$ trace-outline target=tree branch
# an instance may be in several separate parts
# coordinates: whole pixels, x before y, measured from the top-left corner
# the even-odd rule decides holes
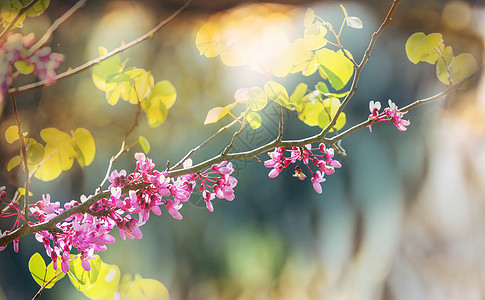
[[[145,40],[150,38],[158,31],[164,26],[174,19],[178,15],[190,4],[192,0],[187,0],[180,8],[158,24],[158,25],[149,31],[145,34],[134,40],[117,48],[106,54],[102,56],[89,61],[75,68],[65,72],[61,73],[56,76],[56,80],[60,80],[71,76],[85,70],[98,63],[135,45],[140,43]],[[8,90],[8,94],[17,94],[32,90],[40,87],[48,83],[47,80],[44,80],[18,87],[11,88]]]
[[[44,34],[41,39],[39,39],[37,43],[33,45],[33,47],[29,50],[33,53],[34,52],[45,44],[55,30],[73,14],[86,3],[87,0],[79,0],[78,2],[67,11],[51,25],[48,29]]]

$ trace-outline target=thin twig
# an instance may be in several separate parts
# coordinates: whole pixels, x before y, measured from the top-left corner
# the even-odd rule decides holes
[[[60,80],[71,76],[85,70],[98,63],[135,45],[145,40],[150,38],[158,31],[164,26],[174,19],[178,15],[190,4],[192,0],[187,0],[180,8],[158,24],[158,25],[149,31],[145,34],[134,40],[117,48],[106,54],[100,57],[91,60],[77,67],[62,73],[58,74],[55,78],[56,80]],[[17,94],[32,90],[40,87],[44,85],[49,82],[46,80],[44,80],[18,87],[13,87],[8,90],[8,94]]]
[[[280,142],[283,136],[283,118],[282,107],[283,106],[279,105],[279,118],[278,133],[277,140]]]
[[[21,146],[21,152],[24,166],[25,180],[24,206],[23,210],[25,221],[21,227],[28,226],[29,220],[28,206],[29,204],[29,194],[30,178],[26,148],[24,137],[22,131],[22,124],[20,120],[18,111],[14,95],[11,95],[11,99],[16,122],[18,131],[18,134]]]
[[[331,121],[327,126],[320,134],[323,138],[334,126],[338,118],[345,107],[357,89],[358,80],[363,69],[368,60],[369,60],[377,39],[386,26],[391,22],[393,14],[397,6],[401,0],[394,0],[392,5],[388,12],[388,13],[382,24],[380,26],[377,31],[372,34],[371,40],[368,47],[365,52],[361,62],[358,66],[354,68],[355,72],[354,76],[349,92],[342,102],[339,106],[337,111]]]
[[[39,41],[31,47],[30,50],[32,53],[34,52],[45,44],[48,40],[54,31],[73,14],[86,3],[87,0],[79,0],[79,1],[54,22],[48,29],[44,34],[41,39],[37,40]]]
[[[99,191],[102,190],[103,185],[105,184],[111,172],[112,167],[114,163],[117,159],[131,148],[132,145],[125,147],[127,138],[139,124],[139,122],[138,122],[141,112],[141,103],[136,90],[136,86],[134,83],[133,87],[134,87],[138,102],[137,103],[137,109],[133,123],[131,127],[125,132],[120,149],[116,155],[111,157],[106,174],[100,185],[98,187]]]
[[[22,15],[28,11],[35,3],[39,1],[40,0],[33,0],[28,4],[21,8],[10,24],[4,29],[0,35],[0,40],[4,39],[6,35],[10,32]]]
[[[240,134],[241,134],[245,127],[245,123],[243,122],[241,125],[240,129],[236,132],[234,133],[232,138],[230,142],[225,148],[221,154],[222,157],[226,156],[228,152],[232,147],[235,141]],[[236,120],[238,120],[237,118]],[[246,120],[242,120],[244,121]]]
[[[239,118],[226,125],[222,127],[215,133],[210,137],[198,146],[189,151],[178,163],[170,169],[175,170],[182,166],[185,161],[189,158],[195,153],[205,146],[210,142],[216,138],[218,136],[240,121],[242,117],[241,115]]]

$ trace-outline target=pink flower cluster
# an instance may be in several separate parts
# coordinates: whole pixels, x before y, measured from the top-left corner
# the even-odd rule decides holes
[[[388,100],[389,107],[384,109],[383,113],[378,113],[381,107],[381,103],[378,101],[375,102],[370,100],[369,107],[371,113],[368,118],[370,120],[375,120],[376,122],[385,121],[391,121],[396,126],[398,130],[403,131],[407,130],[406,126],[410,125],[410,121],[402,119],[405,113],[399,111],[396,105],[390,100]],[[370,124],[368,127],[371,133],[372,132],[372,128]]]
[[[268,175],[271,178],[275,178],[288,166],[293,163],[298,163],[295,168],[295,172],[293,176],[303,181],[306,177],[300,166],[301,162],[306,166],[312,175],[311,181],[316,192],[321,194],[322,192],[321,182],[325,181],[324,175],[330,175],[334,173],[336,168],[340,168],[341,164],[337,161],[333,159],[334,153],[334,148],[326,148],[325,144],[321,143],[318,148],[312,148],[311,144],[309,144],[304,147],[292,147],[291,150],[287,150],[283,147],[276,147],[273,152],[267,152],[271,159],[264,162],[264,165],[269,168],[273,168]],[[317,167],[317,171],[312,171],[309,165],[313,165]],[[317,149],[321,153],[319,154],[312,153]],[[284,156],[285,152],[290,154],[290,156]]]
[[[52,53],[51,47],[43,47],[33,52],[30,49],[35,41],[35,37],[33,33],[28,34],[24,36],[19,33],[9,34],[6,40],[0,40],[0,102],[3,102],[4,96],[13,82],[15,75],[12,68],[15,65],[22,69],[21,73],[27,74],[32,72],[41,80],[46,80],[48,85],[56,82],[56,74],[55,70],[61,63],[64,59],[64,55],[57,53]]]
[[[206,202],[209,211],[213,211],[212,200],[216,197],[232,201],[237,180],[231,175],[234,170],[231,163],[223,162],[215,165],[201,173],[183,175],[175,178],[168,177],[168,173],[156,171],[153,161],[141,153],[136,153],[135,157],[137,162],[135,171],[127,175],[126,170],[113,171],[108,179],[111,184],[109,188],[110,196],[99,200],[90,207],[91,213],[77,213],[57,224],[55,230],[43,231],[36,233],[37,240],[43,243],[48,255],[52,258],[54,269],[57,269],[58,258],[63,272],[68,273],[71,250],[76,249],[81,260],[83,268],[89,271],[91,267],[89,261],[94,258],[94,254],[107,249],[106,245],[115,242],[115,238],[109,234],[115,227],[119,227],[119,232],[122,239],[142,239],[142,233],[140,228],[149,218],[151,213],[162,215],[161,205],[165,207],[169,214],[176,219],[181,220],[182,216],[179,211],[183,203],[187,201],[198,184]],[[48,221],[65,211],[81,204],[74,200],[65,204],[62,209],[59,202],[52,203],[49,195],[43,195],[42,200],[29,206],[30,215],[36,218],[38,222],[28,222],[32,225]],[[7,216],[18,216],[14,228],[19,226],[19,220],[24,217],[16,204],[4,203],[15,210]],[[192,163],[190,159],[184,163],[184,168],[189,168]],[[81,196],[81,202],[87,201],[87,197]],[[2,210],[0,216],[7,217],[6,213]]]

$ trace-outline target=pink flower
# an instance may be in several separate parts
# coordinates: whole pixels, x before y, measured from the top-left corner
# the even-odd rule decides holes
[[[322,192],[322,188],[320,184],[320,183],[325,181],[324,174],[323,174],[319,171],[315,171],[317,172],[314,172],[311,180],[313,184],[313,187],[317,193],[321,194]]]
[[[165,206],[169,213],[172,217],[178,220],[182,220],[182,216],[179,211],[182,206],[181,202],[176,204],[174,201],[170,200],[167,200]]]
[[[121,187],[125,185],[128,180],[127,181],[126,176],[127,174],[125,170],[121,170],[118,174],[118,172],[119,171],[115,170],[111,173],[111,175],[112,176],[108,177],[108,181],[112,183],[109,188],[114,187]]]
[[[396,105],[390,100],[388,100],[389,107],[384,109],[383,113],[378,113],[381,106],[380,102],[370,101],[369,106],[371,113],[368,118],[368,120],[375,120],[376,122],[385,121],[392,121],[395,126],[401,131],[405,131],[410,123],[408,120],[403,120],[402,118],[405,113],[399,111]],[[370,124],[368,127],[371,133],[372,132],[372,128]]]
[[[406,128],[410,123],[410,121],[401,119],[403,118],[404,113],[400,112],[395,104],[390,100],[388,100],[389,107],[383,110],[386,115],[400,131],[404,131],[408,128]]]

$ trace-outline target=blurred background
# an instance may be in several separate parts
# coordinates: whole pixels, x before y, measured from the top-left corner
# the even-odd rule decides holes
[[[290,168],[274,179],[267,178],[269,170],[255,161],[235,162],[237,183],[235,201],[215,200],[213,213],[208,212],[201,198],[194,195],[181,211],[185,219],[177,221],[165,212],[142,227],[144,239],[122,241],[116,231],[117,242],[100,255],[106,263],[118,265],[122,273],[138,274],[161,281],[168,289],[172,299],[485,299],[485,79],[479,76],[474,85],[441,101],[413,110],[405,116],[412,122],[404,134],[390,124],[374,124],[372,135],[364,129],[342,140],[348,156],[337,158],[344,166],[324,182],[322,195],[315,193],[309,180],[300,181],[292,177]],[[141,134],[150,140],[153,148],[149,155],[161,170],[168,160],[173,164],[217,130],[222,123],[203,126],[207,110],[233,102],[235,89],[263,85],[268,78],[247,66],[231,67],[224,65],[218,57],[210,58],[200,55],[195,45],[197,30],[211,18],[226,18],[227,22],[248,17],[258,18],[262,29],[280,30],[291,40],[303,35],[303,19],[307,6],[338,28],[344,18],[338,4],[343,4],[351,15],[361,17],[364,29],[344,29],[342,43],[359,62],[372,34],[383,20],[392,2],[388,0],[358,1],[299,1],[295,0],[263,2],[194,0],[189,8],[150,39],[122,53],[122,60],[129,58],[128,65],[151,70],[156,81],[170,80],[177,90],[177,100],[163,125],[155,129],[150,128],[143,117],[131,141]],[[413,65],[406,57],[404,45],[408,37],[416,31],[443,33],[445,45],[452,45],[455,55],[469,51],[481,65],[484,56],[485,8],[483,1],[423,1],[407,0],[399,5],[391,23],[378,40],[371,58],[362,73],[357,92],[346,109],[347,128],[367,118],[369,100],[385,102],[390,98],[400,107],[443,90],[445,86],[436,79],[434,67],[428,64]],[[67,132],[81,126],[93,132],[97,150],[95,161],[85,169],[76,165],[53,182],[32,181],[32,199],[41,199],[42,193],[50,193],[53,201],[65,202],[92,194],[104,177],[110,157],[118,151],[123,134],[131,125],[137,107],[122,100],[115,107],[108,105],[103,92],[93,86],[90,69],[50,86],[18,95],[17,100],[24,129],[39,140],[41,128],[54,127]],[[107,1],[90,1],[57,30],[49,43],[54,52],[64,53],[67,57],[58,72],[74,67],[98,56],[99,45],[111,50],[145,33],[182,5],[180,1]],[[31,236],[20,239],[20,253],[15,254],[11,245],[0,254],[0,299],[31,299],[38,289],[28,270],[28,260],[35,251],[45,256],[44,247]],[[276,136],[277,124],[276,108],[270,105],[263,114],[263,126],[256,130],[246,130],[235,144],[234,150],[244,151],[267,142]],[[51,1],[49,9],[41,16],[27,20],[21,32],[35,32],[37,38],[76,1]],[[0,142],[0,186],[5,185],[10,193],[23,183],[20,170],[6,171],[6,163],[19,151],[2,138]],[[320,129],[307,127],[289,110],[285,116],[285,138],[300,138],[316,134]],[[51,290],[44,291],[40,299],[86,299],[65,278]],[[222,150],[233,134],[229,131],[192,158],[197,163]],[[311,88],[318,80],[318,75],[307,77],[292,75],[284,83],[289,92],[303,79]],[[114,164],[115,169],[134,170],[133,154],[142,148],[136,148]],[[11,105],[7,102],[0,117],[0,132],[14,123]],[[278,50],[278,44],[266,44],[263,37],[260,48]],[[16,87],[36,80],[32,76],[17,80]]]

